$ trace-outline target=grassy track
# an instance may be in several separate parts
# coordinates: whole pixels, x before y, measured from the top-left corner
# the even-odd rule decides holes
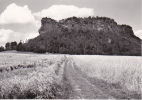
[[[97,77],[89,77],[87,74],[80,70],[80,67],[82,66],[77,66],[77,64],[69,57],[67,61],[67,64],[65,68],[66,70],[66,77],[72,88],[72,90],[70,92],[69,98],[72,99],[104,99],[141,99],[141,94],[137,91],[132,91],[127,89],[127,90],[122,86],[119,84],[115,83],[111,83]]]
[[[0,99],[58,99],[103,99],[141,99],[142,82],[141,78],[142,78],[141,70],[142,66],[142,57],[116,56],[100,56],[74,55],[67,55],[69,56],[50,54],[42,54],[26,53],[26,54],[14,52],[12,53],[5,52],[0,54]]]

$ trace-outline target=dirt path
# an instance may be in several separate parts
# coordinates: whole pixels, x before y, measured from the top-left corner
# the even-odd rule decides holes
[[[112,99],[110,100],[115,99],[127,99],[138,98],[136,99],[140,98],[140,95],[134,93],[128,92],[123,91],[123,89],[121,87],[117,86],[114,84],[107,83],[104,81],[99,80],[94,78],[93,79],[88,77],[82,72],[78,69],[73,61],[70,57],[67,57],[67,58],[65,62],[65,71],[64,69],[65,76],[68,82],[72,88],[71,90],[71,87],[68,93],[69,93],[69,99]]]
[[[95,98],[100,99],[113,99],[112,96],[109,95],[104,93],[98,88],[94,85],[89,82],[83,75],[83,74],[76,70],[74,66],[73,60],[69,58],[68,58],[66,62],[65,68],[66,74],[66,76],[70,82],[70,83],[72,87],[73,88],[71,93],[70,94],[69,98],[72,99],[93,99]]]

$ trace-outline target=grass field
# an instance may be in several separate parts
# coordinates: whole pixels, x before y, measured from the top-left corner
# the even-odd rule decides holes
[[[0,98],[14,99],[21,98],[30,98],[28,99],[35,98],[39,98],[37,99],[46,98],[57,98],[57,96],[62,96],[63,93],[60,92],[58,88],[60,88],[62,79],[63,77],[63,67],[65,66],[60,66],[61,61],[64,60],[62,55],[52,55],[32,54],[28,54],[8,53],[0,53],[0,66],[1,70],[0,77]]]
[[[81,55],[79,56],[71,56],[73,59],[76,65],[85,73],[90,77],[93,77],[107,81],[107,82],[117,84],[123,87],[127,90],[134,91],[138,91],[136,92],[141,93],[142,87],[142,57],[126,56],[96,56],[92,55],[92,56],[85,55]]]
[[[109,83],[113,83],[115,85],[119,85],[121,86],[126,90],[139,92],[137,93],[141,94],[142,86],[142,57],[126,56],[108,56],[86,55],[68,55],[67,58],[63,55],[55,54],[44,54],[24,53],[26,54],[14,52],[10,53],[6,52],[2,52],[1,54],[0,52],[0,99],[45,99],[68,98],[69,93],[66,93],[66,91],[70,91],[72,90],[67,90],[66,86],[68,87],[70,83],[67,83],[70,81],[65,81],[67,77],[65,75],[64,68],[67,63],[65,63],[68,56],[72,58],[75,64],[80,69],[85,73],[88,77],[101,79]]]

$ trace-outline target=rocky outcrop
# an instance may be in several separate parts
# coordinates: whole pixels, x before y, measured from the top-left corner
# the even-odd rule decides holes
[[[67,28],[69,30],[71,29],[87,31],[87,30],[92,31],[104,31],[110,33],[108,32],[113,32],[114,34],[126,36],[134,36],[134,34],[131,26],[125,25],[119,25],[112,19],[105,17],[94,17],[90,18],[92,17],[86,18],[79,18],[73,17],[61,20],[58,22],[57,22],[54,20],[50,18],[49,18],[45,17],[47,18],[42,18],[41,23],[41,28],[39,30],[39,34],[45,33],[53,31],[58,28]]]
[[[42,18],[41,22],[41,26],[39,30],[39,36],[34,39],[29,41],[28,46],[33,51],[32,47],[33,48],[41,48],[46,50],[43,50],[47,52],[58,53],[79,54],[90,54],[111,55],[141,55],[141,40],[137,37],[135,36],[131,26],[125,25],[119,25],[112,19],[105,17],[95,17],[81,18],[73,17],[65,19],[58,21],[58,22],[50,18],[45,17],[47,18]]]
[[[38,30],[39,34],[47,33],[48,32],[52,32],[56,26],[57,22],[54,20],[50,18],[49,18],[45,17],[47,18],[42,18],[41,23],[41,28]]]

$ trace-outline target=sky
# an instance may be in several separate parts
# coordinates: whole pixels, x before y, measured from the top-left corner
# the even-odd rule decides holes
[[[40,22],[42,17],[50,17],[58,21],[59,20],[70,17],[74,16],[78,17],[99,16],[107,17],[112,18],[119,24],[125,24],[129,25],[133,28],[134,34],[142,39],[142,27],[141,22],[142,24],[141,15],[142,10],[141,5],[141,0],[0,0],[0,46],[4,46],[6,42],[10,42],[15,41],[19,42],[20,40],[25,41],[26,39],[30,39],[35,37],[39,35],[38,30],[40,28],[41,24]]]

